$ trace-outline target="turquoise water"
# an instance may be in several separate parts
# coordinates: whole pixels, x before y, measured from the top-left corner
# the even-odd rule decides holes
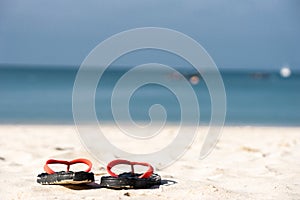
[[[43,68],[1,67],[0,72],[0,124],[7,124],[17,123],[22,124],[73,124],[72,105],[72,91],[77,69],[57,68]],[[226,91],[227,99],[227,104],[226,125],[264,125],[287,126],[300,126],[300,74],[294,73],[289,78],[282,78],[278,72],[263,72],[258,73],[255,71],[221,71]],[[179,104],[175,96],[167,89],[161,86],[153,84],[148,84],[137,90],[132,96],[129,107],[132,118],[138,121],[145,121],[149,120],[148,111],[152,104],[160,104],[164,106],[168,115],[168,120],[176,122],[180,120],[180,109]],[[125,72],[121,67],[116,69],[107,71],[100,83],[96,94],[95,103],[98,119],[101,121],[113,121],[110,105],[112,90],[116,82]],[[199,83],[193,86],[198,98],[201,113],[200,123],[206,124],[209,122],[211,109],[210,98],[205,82],[200,79]],[[192,71],[184,70],[182,72],[188,80],[191,76],[198,75]],[[177,80],[167,74],[165,78],[180,82],[182,80]],[[149,73],[145,73],[144,76],[149,76]],[[143,73],[139,78],[143,79]]]

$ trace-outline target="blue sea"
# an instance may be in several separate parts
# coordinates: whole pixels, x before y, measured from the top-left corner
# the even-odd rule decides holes
[[[74,82],[78,68],[57,67],[1,66],[0,71],[0,124],[74,124],[72,112],[72,94]],[[223,79],[226,93],[227,103],[227,108],[225,124],[230,125],[289,126],[300,126],[300,73],[293,72],[291,76],[287,78],[281,77],[278,71],[245,70],[241,71],[237,70],[220,70]],[[130,114],[133,120],[140,121],[148,121],[149,117],[148,112],[150,107],[155,104],[161,104],[165,109],[167,113],[167,120],[171,122],[178,122],[180,119],[180,107],[175,95],[171,91],[164,87],[154,84],[148,84],[138,89],[132,96],[129,105]],[[95,101],[96,110],[99,121],[108,122],[114,121],[111,109],[111,94],[116,82],[123,74],[127,72],[127,68],[123,68],[119,66],[106,71],[102,79],[96,92]],[[211,103],[209,94],[205,83],[195,71],[181,69],[180,73],[184,75],[187,80],[195,76],[199,76],[199,83],[192,86],[197,96],[200,110],[200,124],[208,124],[211,116]],[[179,82],[183,80],[178,80],[170,75],[166,74],[165,78]],[[145,73],[136,78],[143,79],[143,76],[151,76],[151,73]]]

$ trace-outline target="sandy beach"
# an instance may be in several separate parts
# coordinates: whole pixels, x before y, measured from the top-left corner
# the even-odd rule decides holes
[[[213,152],[203,160],[199,161],[195,158],[199,151],[202,137],[200,136],[182,158],[169,167],[156,172],[164,179],[164,185],[150,189],[132,190],[112,190],[97,187],[101,176],[106,174],[105,167],[95,160],[93,156],[89,154],[81,143],[74,126],[68,125],[0,125],[0,199],[102,199],[300,199],[300,128],[292,127],[224,127],[221,138]],[[93,163],[92,170],[95,174],[95,184],[90,187],[83,188],[54,185],[49,186],[36,184],[36,176],[43,171],[43,165],[48,158],[71,160],[79,157],[89,158]],[[200,127],[201,130],[208,127]]]

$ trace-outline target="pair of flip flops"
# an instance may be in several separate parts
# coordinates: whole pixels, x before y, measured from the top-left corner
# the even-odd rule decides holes
[[[110,162],[107,166],[107,171],[110,176],[102,176],[101,178],[100,187],[116,189],[123,189],[136,188],[134,189],[143,188],[149,188],[155,185],[161,185],[161,177],[157,174],[153,173],[154,169],[149,163],[139,162],[130,162],[132,161],[118,159]],[[94,182],[94,174],[90,171],[92,167],[92,162],[86,159],[81,158],[70,161],[59,160],[49,159],[44,166],[45,173],[38,174],[37,182],[44,185],[50,185],[57,184],[55,185],[76,184],[86,184]],[[117,174],[111,171],[113,167],[120,164],[131,165],[131,172],[126,172],[121,174]],[[84,171],[80,171],[76,172],[70,171],[69,172],[70,166],[79,163],[87,164],[88,168]],[[49,166],[49,164],[63,164],[67,165],[67,171],[63,171],[57,172],[53,171]],[[134,173],[134,165],[139,165],[149,167],[145,173]]]

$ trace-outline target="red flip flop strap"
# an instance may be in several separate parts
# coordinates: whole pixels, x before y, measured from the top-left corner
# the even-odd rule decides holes
[[[76,159],[71,161],[59,160],[51,159],[47,160],[44,166],[44,170],[49,174],[52,174],[56,172],[52,170],[48,165],[49,164],[62,164],[67,165],[67,171],[69,171],[70,165],[72,165],[78,163],[82,163],[88,165],[88,167],[85,171],[85,172],[89,172],[91,170],[92,166],[92,165],[91,161],[87,160],[88,159],[78,158],[80,159]]]
[[[139,165],[148,167],[148,169],[145,173],[138,177],[141,178],[148,178],[152,175],[154,170],[152,166],[148,163],[142,162],[133,162],[126,160],[116,159],[118,160],[114,160],[109,163],[108,162],[107,169],[108,173],[113,177],[118,177],[118,175],[111,171],[112,167],[116,166],[117,165],[122,164],[131,165],[131,173],[134,173],[134,165]]]

